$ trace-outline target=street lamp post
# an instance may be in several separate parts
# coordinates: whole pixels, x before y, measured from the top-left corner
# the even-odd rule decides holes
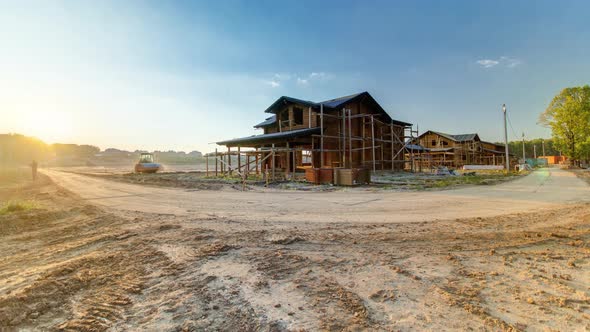
[[[523,131],[522,135],[523,151],[523,163],[526,163],[526,159],[525,146],[525,135]]]
[[[508,140],[507,127],[507,113],[506,106],[504,103],[502,107],[504,119],[504,124],[505,152],[505,156],[506,172],[510,171],[509,156]]]

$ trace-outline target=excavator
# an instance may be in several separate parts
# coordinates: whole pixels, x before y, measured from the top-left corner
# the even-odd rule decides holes
[[[150,153],[144,152],[146,153],[141,153],[140,156],[139,161],[136,163],[135,168],[135,172],[138,173],[154,173],[158,171],[162,168],[160,164],[154,162],[154,157],[152,153]]]

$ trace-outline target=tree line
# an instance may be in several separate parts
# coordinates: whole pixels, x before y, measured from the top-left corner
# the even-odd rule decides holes
[[[551,156],[560,155],[561,153],[558,147],[554,143],[554,139],[547,139],[537,138],[530,140],[525,140],[524,146],[526,158],[532,158],[536,155],[537,157],[546,156]],[[523,155],[523,141],[522,140],[518,141],[509,141],[508,145],[509,153],[515,156],[520,159]],[[496,144],[504,145],[504,142],[496,142]],[[545,152],[543,154],[543,146]]]
[[[103,151],[98,147],[92,145],[64,144],[58,143],[52,144],[48,144],[39,139],[18,134],[0,134],[0,165],[25,165],[30,164],[34,159],[38,162],[46,162],[60,160],[69,160],[68,164],[91,164],[98,161],[129,161],[138,159],[139,153],[144,151],[137,150],[133,152],[110,148]],[[194,151],[187,153],[180,151],[155,151],[154,153],[158,161],[169,163],[193,163],[203,158],[200,151]]]
[[[27,164],[32,162],[32,160],[40,161],[44,161],[59,157],[74,156],[80,158],[88,158],[98,153],[100,148],[90,145],[64,144],[48,144],[39,139],[18,134],[0,134],[0,161],[4,164]]]
[[[540,116],[539,123],[551,129],[553,141],[556,148],[572,160],[577,161],[590,159],[590,86],[587,85],[579,87],[569,87],[562,90],[552,100],[547,108]]]

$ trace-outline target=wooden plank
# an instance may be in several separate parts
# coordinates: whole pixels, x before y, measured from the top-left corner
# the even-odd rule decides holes
[[[375,143],[374,124],[374,118],[375,117],[371,116],[371,129],[372,147],[372,157],[373,169],[374,173],[376,171],[375,148]]]
[[[323,152],[324,146],[324,135],[323,131],[324,127],[324,117],[323,104],[321,104],[320,107],[320,127],[321,131],[320,154],[320,168],[323,167],[324,163],[324,150]]]
[[[348,112],[348,163],[349,163],[348,167],[352,167],[352,120],[351,118],[352,114],[352,110],[349,109]]]
[[[241,169],[241,161],[240,146],[237,147],[238,164],[238,169]]]

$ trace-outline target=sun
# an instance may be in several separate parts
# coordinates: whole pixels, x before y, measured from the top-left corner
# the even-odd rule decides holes
[[[74,131],[72,120],[70,116],[64,112],[56,111],[38,111],[28,114],[25,118],[25,123],[23,124],[27,135],[34,136],[47,142],[54,142],[67,141],[72,135]]]

